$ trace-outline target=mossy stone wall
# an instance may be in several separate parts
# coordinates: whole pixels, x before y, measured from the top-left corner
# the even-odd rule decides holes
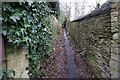
[[[120,40],[118,40],[119,33],[118,30],[119,23],[120,19],[119,20],[120,15],[119,13],[120,9],[118,4],[120,4],[117,2],[111,2],[111,3],[104,8],[103,8],[96,10],[89,14],[84,17],[77,20],[75,20],[71,22],[68,21],[67,26],[67,30],[71,36],[77,44],[79,47],[81,51],[81,54],[85,56],[88,62],[88,64],[90,67],[94,72],[97,76],[99,78],[118,78],[120,68],[118,68],[119,60],[118,61],[119,56],[118,51],[119,49],[118,44]]]

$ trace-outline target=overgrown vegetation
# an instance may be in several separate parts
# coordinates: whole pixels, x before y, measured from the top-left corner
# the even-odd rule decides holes
[[[2,27],[2,33],[6,39],[16,47],[22,47],[24,49],[29,49],[29,55],[25,55],[27,56],[25,57],[29,59],[29,67],[25,68],[30,71],[28,73],[29,77],[33,78],[36,77],[37,74],[39,74],[39,69],[38,71],[40,61],[41,59],[47,57],[45,56],[49,56],[52,51],[52,47],[51,43],[52,41],[53,29],[52,25],[50,21],[50,10],[47,3],[45,2],[12,2],[8,3],[4,2],[3,4],[2,2],[2,14],[3,18]]]
[[[1,66],[0,67],[0,80],[3,79],[3,80],[12,79],[15,77],[15,72],[12,68],[12,70],[9,70],[5,71],[5,65],[2,64],[3,61],[0,60],[0,65],[3,65]],[[11,77],[7,75],[12,74]]]
[[[57,19],[59,19],[60,15],[60,11],[59,2],[49,2],[49,5],[48,5],[53,12],[54,10],[53,14],[55,14]]]

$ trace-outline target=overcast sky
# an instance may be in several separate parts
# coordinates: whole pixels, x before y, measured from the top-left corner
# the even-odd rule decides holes
[[[108,0],[59,0],[61,6],[64,7],[66,5],[64,4],[66,1],[68,3],[71,2],[70,6],[73,6],[71,10],[71,18],[69,19],[74,20],[74,15],[75,15],[75,7],[73,5],[74,2],[77,2],[78,3],[79,2],[79,3],[82,3],[82,2],[86,1],[86,6],[84,10],[84,14],[81,14],[82,16],[88,14],[91,10],[94,10],[94,7],[96,6],[96,3],[98,3],[99,2],[102,5],[103,4]],[[80,7],[81,5],[79,5]],[[90,6],[92,6],[90,7]],[[91,8],[92,7],[92,8]]]

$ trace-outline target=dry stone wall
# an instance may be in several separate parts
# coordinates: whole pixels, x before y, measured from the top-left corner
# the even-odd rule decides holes
[[[117,50],[120,50],[120,46],[118,48],[118,45],[120,45],[120,40],[119,35],[120,35],[119,31],[118,27],[119,29],[120,24],[119,20],[120,22],[120,13],[119,15],[120,11],[120,1],[119,3],[115,2],[117,3],[112,3],[111,8],[111,31],[112,35],[111,44],[111,55],[110,66],[111,78],[116,78],[116,77],[120,78],[120,66],[119,68],[120,60],[120,56],[119,58],[120,54],[119,56],[120,52]]]
[[[66,29],[77,44],[79,47],[81,51],[81,54],[85,56],[88,62],[88,64],[94,72],[98,78],[118,78],[119,73],[118,66],[119,63],[118,58],[119,58],[118,51],[119,50],[118,45],[118,38],[119,34],[118,29],[118,23],[120,15],[118,13],[120,10],[118,4],[119,4],[118,2],[114,3],[115,2],[111,3],[105,7],[98,9],[83,17],[78,19],[71,22],[68,22],[67,25]]]

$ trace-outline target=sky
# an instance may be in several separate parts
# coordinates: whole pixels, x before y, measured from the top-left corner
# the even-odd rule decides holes
[[[95,7],[97,2],[99,2],[101,5],[105,3],[107,0],[63,0],[59,0],[60,4],[60,7],[61,5],[63,9],[66,5],[63,3],[67,2],[67,3],[71,2],[71,4],[69,5],[68,3],[69,6],[73,6],[71,8],[71,15],[70,20],[74,20],[75,18],[75,14],[76,16],[75,11],[74,2],[79,3],[81,4],[78,6],[82,6],[82,3],[85,1],[86,1],[85,6],[86,6],[84,10],[84,15],[83,13],[79,15],[78,16],[78,17],[89,14],[90,12],[90,11],[94,10],[94,6]]]

